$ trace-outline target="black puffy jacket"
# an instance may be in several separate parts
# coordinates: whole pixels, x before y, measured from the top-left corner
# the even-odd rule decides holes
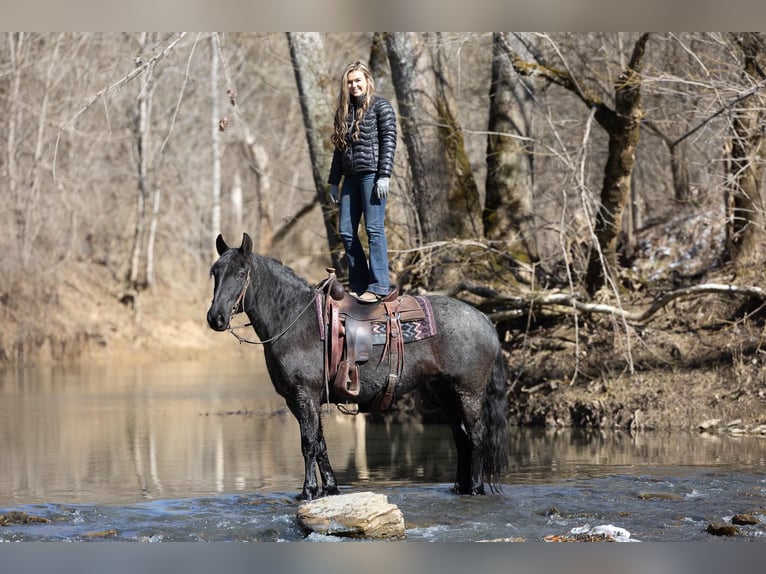
[[[328,183],[332,185],[338,185],[343,175],[377,172],[377,177],[391,177],[397,139],[396,126],[396,118],[394,110],[390,103],[384,98],[376,95],[361,121],[360,132],[357,140],[352,140],[350,128],[347,137],[347,145],[345,150],[334,150]],[[350,122],[355,114],[355,107],[352,102],[349,115]]]

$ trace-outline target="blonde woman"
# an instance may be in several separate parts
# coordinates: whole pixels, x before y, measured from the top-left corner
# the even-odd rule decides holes
[[[334,131],[331,139],[334,149],[329,179],[331,200],[339,206],[339,233],[343,243],[349,268],[349,288],[362,302],[377,302],[390,291],[385,223],[385,212],[397,140],[395,111],[388,101],[375,93],[374,82],[368,67],[359,60],[345,68],[341,77],[340,90],[334,121]],[[363,215],[369,247],[369,263],[357,232]]]

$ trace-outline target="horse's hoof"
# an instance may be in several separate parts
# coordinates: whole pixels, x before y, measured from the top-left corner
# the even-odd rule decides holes
[[[311,491],[304,491],[296,496],[296,500],[300,502],[306,502],[314,500],[318,497],[316,492],[312,493]]]
[[[462,487],[455,483],[451,491],[453,494],[471,496],[481,495],[485,495],[485,490],[483,484],[477,487]]]

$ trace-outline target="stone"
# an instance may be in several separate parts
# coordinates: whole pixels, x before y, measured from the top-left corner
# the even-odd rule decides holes
[[[710,534],[717,536],[734,536],[739,533],[739,529],[735,526],[731,524],[720,522],[713,522],[708,525],[706,531]]]
[[[638,498],[644,500],[679,500],[683,498],[682,496],[674,493],[664,492],[639,492],[637,495]]]
[[[390,539],[403,538],[405,534],[404,518],[400,510],[396,505],[389,503],[386,495],[367,492],[346,494],[326,497],[300,504],[297,511],[298,524],[306,531],[320,534],[355,538]]]
[[[759,519],[751,514],[738,514],[733,516],[731,520],[732,524],[739,525],[755,525],[760,523]]]
[[[714,419],[710,419],[703,422],[698,425],[698,429],[702,432],[714,430],[716,429],[721,421],[721,419],[718,418]]]
[[[43,523],[48,523],[51,521],[46,518],[30,515],[22,511],[11,511],[4,514],[0,514],[0,526],[6,526],[22,524]]]

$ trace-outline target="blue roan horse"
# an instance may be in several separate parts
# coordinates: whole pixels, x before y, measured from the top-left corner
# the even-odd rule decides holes
[[[306,500],[338,493],[338,486],[329,460],[322,427],[320,408],[328,400],[324,374],[324,346],[320,338],[317,314],[312,302],[324,294],[276,260],[253,253],[251,237],[244,233],[241,247],[231,249],[219,234],[216,245],[220,257],[210,270],[214,280],[214,296],[206,319],[215,331],[227,330],[234,313],[245,312],[264,347],[265,359],[272,383],[299,422],[302,454],[305,462],[305,478],[300,498]],[[439,402],[451,426],[457,450],[457,466],[454,491],[460,494],[484,494],[484,481],[494,490],[507,463],[506,374],[498,337],[492,324],[484,314],[464,302],[444,296],[429,296],[437,331],[436,336],[406,344],[405,364],[395,388],[396,397],[411,391],[419,385],[426,385]],[[380,360],[381,346],[376,345],[370,358],[359,370],[360,391],[356,400],[362,412],[371,410],[374,399],[385,386],[389,370],[387,360]],[[348,399],[336,397],[334,388],[329,387],[329,402],[343,403]],[[323,487],[320,494],[315,471],[318,465]]]

